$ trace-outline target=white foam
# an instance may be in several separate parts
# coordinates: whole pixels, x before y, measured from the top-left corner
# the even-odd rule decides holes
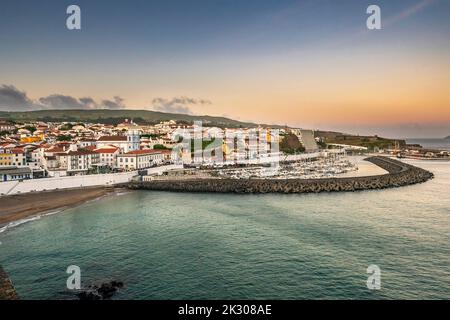
[[[65,209],[61,209],[59,210],[51,211],[47,213],[40,215],[43,216],[49,216],[59,213]]]
[[[67,207],[64,207],[57,210],[52,211],[40,214],[32,217],[14,221],[0,228],[0,233],[2,233],[9,229],[13,228],[26,223],[37,220],[41,219],[43,217],[50,216],[61,212],[67,209]],[[99,200],[110,195],[111,194],[107,194],[87,201],[84,204],[94,202]],[[124,192],[119,192],[113,194],[117,196],[128,194],[132,191],[122,191]]]
[[[0,233],[4,232],[9,229],[32,221],[39,220],[41,217],[41,215],[37,215],[39,216],[34,216],[30,218],[23,219],[15,221],[12,222],[1,228],[0,229]]]
[[[8,224],[0,228],[0,233],[2,233],[9,229],[22,225],[29,222],[41,219],[43,217],[53,215],[62,211],[63,210],[54,210],[56,211],[52,211],[38,215],[30,217],[30,218],[21,219],[16,221],[11,222]]]
[[[122,192],[117,192],[113,195],[118,196],[125,195],[131,193],[131,191],[124,191]]]

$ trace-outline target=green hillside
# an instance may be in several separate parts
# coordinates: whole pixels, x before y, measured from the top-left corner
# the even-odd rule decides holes
[[[405,140],[383,138],[375,135],[373,136],[364,136],[347,134],[338,132],[328,131],[315,131],[315,136],[321,138],[325,143],[330,144],[338,144],[358,146],[366,147],[370,150],[374,150],[376,148],[384,149],[396,147],[394,146],[404,147],[406,144]]]
[[[6,120],[17,122],[37,121],[54,122],[85,122],[109,124],[117,124],[127,119],[133,120],[139,124],[153,124],[168,120],[174,120],[178,122],[192,123],[197,120],[201,120],[204,126],[233,127],[254,127],[258,125],[251,123],[243,122],[223,117],[206,116],[201,116],[160,112],[144,110],[114,110],[98,109],[96,110],[44,110],[21,112],[12,112],[0,111],[0,118]]]

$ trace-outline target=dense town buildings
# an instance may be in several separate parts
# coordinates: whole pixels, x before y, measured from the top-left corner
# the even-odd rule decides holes
[[[181,164],[193,166],[213,166],[223,163],[252,163],[256,160],[278,157],[287,151],[279,149],[287,134],[293,136],[302,146],[301,151],[288,145],[295,152],[315,152],[319,150],[318,142],[323,146],[324,142],[319,138],[314,138],[314,131],[288,128],[273,130],[269,128],[238,128],[226,129],[214,127],[203,127],[198,122],[191,125],[185,123],[179,124],[175,120],[165,121],[152,125],[140,125],[126,118],[122,123],[115,126],[110,124],[37,122],[23,123],[16,123],[0,120],[0,168],[5,174],[1,177],[3,181],[48,177],[59,177],[141,170],[167,164]],[[435,159],[449,157],[448,152],[428,150],[417,148],[403,148],[401,155],[406,156],[423,157]],[[329,144],[328,147],[346,147],[341,144]],[[391,153],[398,154],[398,148],[394,148]]]
[[[198,140],[211,141],[214,147],[214,140],[223,129],[211,127],[202,128],[199,124],[188,125],[184,123],[180,124],[173,120],[160,122],[154,125],[140,125],[130,120],[126,119],[121,123],[115,126],[106,124],[41,122],[13,123],[1,120],[0,151],[0,168],[9,172],[17,170],[17,174],[5,175],[4,180],[17,180],[41,177],[58,177],[139,170],[167,164],[180,163],[188,164],[197,163],[204,163],[209,164],[228,159],[244,159],[259,153],[249,137],[255,129],[229,129],[234,138],[244,147],[240,149],[228,146],[225,139],[221,142],[215,141],[215,149],[211,151],[206,144],[200,142],[200,157],[191,150],[190,144],[198,146]],[[176,149],[180,144],[180,131],[189,138],[185,138],[189,145],[184,149]],[[270,151],[270,139],[264,140],[262,149]]]

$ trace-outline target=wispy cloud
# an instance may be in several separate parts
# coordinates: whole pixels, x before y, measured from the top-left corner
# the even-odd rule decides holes
[[[71,96],[64,95],[58,94],[52,94],[52,95],[45,97],[39,99],[39,102],[42,107],[48,109],[88,109],[92,108],[93,104],[93,99],[89,98],[83,98],[83,100],[75,98]]]
[[[112,99],[114,100],[103,100],[101,106],[100,106],[101,108],[112,109],[125,109],[126,107],[126,105],[124,103],[124,99],[118,96],[116,96]]]
[[[414,15],[423,10],[427,7],[437,1],[435,0],[422,0],[412,6],[407,8],[399,13],[393,16],[383,20],[383,27],[387,27],[406,19],[409,17]]]
[[[210,100],[192,98],[186,97],[175,97],[171,99],[167,99],[158,97],[160,98],[155,98],[152,102],[152,106],[153,110],[163,112],[174,113],[193,114],[192,107],[197,106],[202,106],[211,104]]]
[[[88,108],[91,109],[96,108],[97,106],[97,102],[96,104],[95,100],[90,97],[82,97],[84,98],[80,98],[79,101]]]

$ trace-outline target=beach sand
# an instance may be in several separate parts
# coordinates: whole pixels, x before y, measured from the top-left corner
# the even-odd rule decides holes
[[[31,193],[0,197],[0,227],[5,225],[11,222],[31,217],[38,214],[61,208],[72,207],[79,205],[87,201],[101,197],[113,191],[115,189],[108,189],[104,187],[89,187],[91,188],[76,189],[72,189]]]

